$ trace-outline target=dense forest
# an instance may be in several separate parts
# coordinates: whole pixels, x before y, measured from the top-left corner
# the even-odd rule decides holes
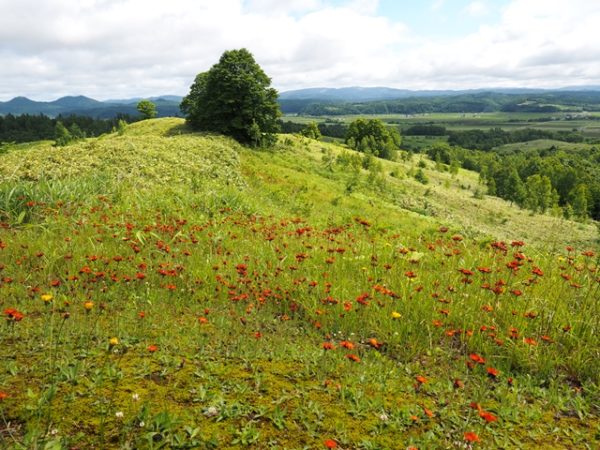
[[[0,116],[0,143],[5,142],[13,142],[18,143],[42,140],[51,140],[56,138],[57,123],[61,122],[68,129],[74,130],[82,136],[91,137],[97,136],[111,131],[118,126],[120,120],[130,123],[140,119],[129,115],[123,115],[110,119],[98,119],[86,116],[68,115],[70,116],[60,116],[53,118],[43,115],[30,115],[26,114],[17,116],[11,114],[4,116]]]
[[[549,113],[560,112],[600,111],[600,92],[594,91],[571,92],[565,91],[557,91],[535,94],[511,94],[494,92],[424,97],[414,97],[399,99],[364,102],[352,102],[326,101],[318,99],[298,99],[280,100],[281,107],[283,114],[296,114],[317,116],[332,115],[344,115],[357,114],[361,115],[378,114],[405,114],[509,112]]]
[[[439,143],[426,150],[427,155],[436,162],[439,168],[458,162],[463,168],[479,172],[482,183],[486,186],[488,194],[500,197],[535,212],[544,212],[554,211],[568,217],[576,217],[582,219],[589,217],[600,221],[600,148],[595,146],[575,150],[563,149],[555,145],[540,150],[530,149],[480,151]]]

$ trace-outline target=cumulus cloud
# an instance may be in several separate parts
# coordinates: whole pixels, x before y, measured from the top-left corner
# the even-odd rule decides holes
[[[433,40],[404,24],[378,15],[378,0],[349,0],[345,2],[326,0],[281,1],[267,0],[121,0],[83,0],[76,2],[65,0],[0,0],[0,101],[16,95],[26,95],[36,99],[52,99],[62,95],[85,94],[99,99],[172,93],[185,94],[196,74],[209,68],[225,49],[247,47],[280,90],[314,86],[383,85],[407,88],[466,88],[490,86],[553,86],[600,83],[600,43],[592,38],[600,21],[600,4],[583,0],[572,0],[568,3],[552,0],[514,0],[503,10],[497,25],[481,27],[477,32],[455,39]]]
[[[468,4],[464,11],[467,14],[475,17],[487,15],[491,11],[487,3],[483,1],[479,0],[475,0]]]

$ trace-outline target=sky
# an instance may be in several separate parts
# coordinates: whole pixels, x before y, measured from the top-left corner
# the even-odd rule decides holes
[[[37,100],[51,100],[67,95],[86,95],[100,100],[173,94],[185,96],[196,74],[209,69],[226,49],[248,48],[279,91],[313,87],[380,86],[408,89],[466,89],[500,87],[538,87],[549,88],[600,84],[600,1],[590,0],[238,0],[0,0],[0,102],[22,95]]]

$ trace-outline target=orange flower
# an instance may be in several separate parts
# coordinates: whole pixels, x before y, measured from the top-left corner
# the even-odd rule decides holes
[[[479,442],[481,441],[479,437],[476,433],[472,432],[465,432],[464,435],[464,439],[468,442],[474,443],[475,442]]]
[[[472,354],[470,354],[469,357],[472,361],[479,364],[483,364],[485,363],[485,359],[479,355],[474,353]]]
[[[355,362],[360,362],[361,360],[357,355],[353,354],[347,354],[346,357],[348,359]]]
[[[325,447],[329,449],[333,449],[337,448],[337,442],[331,439],[328,439],[324,441],[324,443]]]
[[[487,369],[487,373],[490,377],[495,379],[499,374],[500,372],[496,369],[492,367],[488,367]]]
[[[0,391],[0,401],[1,401],[9,397],[10,395],[7,393],[3,391]]]
[[[480,411],[479,416],[485,420],[488,423],[494,422],[498,420],[497,416],[494,415],[494,414],[484,411]]]
[[[341,341],[339,345],[345,348],[351,350],[355,348],[354,344],[348,341]]]
[[[368,340],[368,344],[373,347],[373,348],[378,349],[382,346],[382,343],[378,342],[376,338],[371,338]]]
[[[199,323],[202,324],[206,324],[208,323],[208,319],[205,317],[199,317],[198,320]]]
[[[420,384],[424,384],[428,382],[427,378],[426,378],[423,376],[419,375],[415,377],[415,380]]]
[[[158,346],[154,345],[149,345],[147,348],[147,350],[151,353],[156,352],[158,350]]]
[[[322,344],[322,348],[325,350],[331,350],[335,349],[335,345],[333,343],[329,342],[325,342]]]

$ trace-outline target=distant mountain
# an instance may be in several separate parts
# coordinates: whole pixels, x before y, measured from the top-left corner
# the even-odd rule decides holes
[[[527,94],[539,94],[557,92],[573,92],[600,91],[600,86],[575,86],[556,89],[512,88],[497,88],[454,90],[413,90],[382,87],[354,87],[332,88],[310,88],[280,92],[280,100],[287,101],[302,101],[311,100],[325,102],[365,102],[383,100],[389,100],[409,98],[456,96],[471,94],[489,93],[526,95]]]
[[[84,96],[66,96],[50,102],[39,102],[23,97],[18,97],[6,102],[0,102],[0,115],[12,114],[17,115],[27,114],[34,115],[42,114],[52,117],[75,114],[99,118],[112,118],[124,114],[135,116],[139,114],[135,106],[141,98],[124,99],[118,100],[100,101]],[[183,97],[172,95],[149,97],[156,104],[159,117],[176,116],[181,116],[179,106]]]

